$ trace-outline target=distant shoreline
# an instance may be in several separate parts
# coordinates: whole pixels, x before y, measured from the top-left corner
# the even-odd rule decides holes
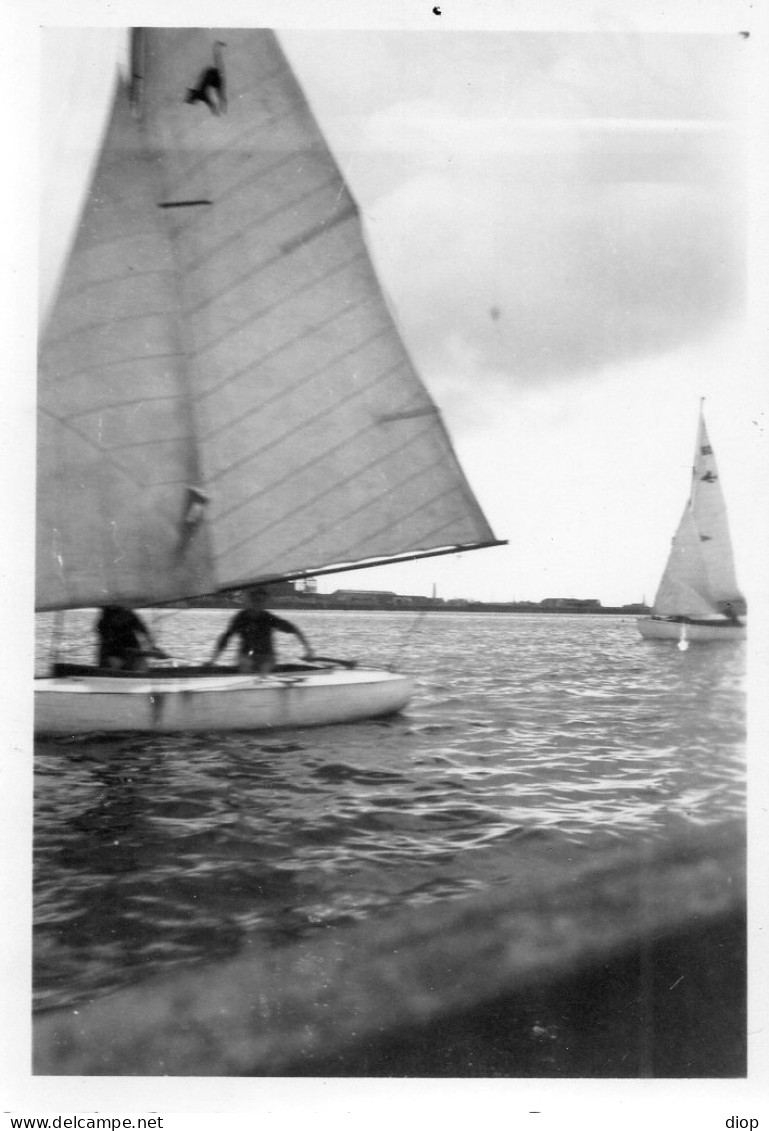
[[[544,606],[536,603],[522,602],[493,602],[463,601],[453,602],[424,597],[394,597],[378,601],[372,598],[347,600],[327,595],[276,595],[269,599],[270,608],[312,611],[378,611],[412,613],[421,612],[528,614],[556,615],[561,614],[592,615],[649,615],[652,609],[642,604],[611,606],[576,601]],[[218,609],[235,609],[241,606],[237,598],[212,597],[175,603],[173,607],[189,609],[213,608]]]

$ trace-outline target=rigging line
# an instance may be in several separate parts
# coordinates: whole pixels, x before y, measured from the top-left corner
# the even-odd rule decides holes
[[[252,379],[255,367],[261,367],[277,358],[283,353],[294,349],[297,345],[337,322],[343,317],[356,312],[367,304],[365,299],[345,308],[342,313],[335,311],[326,319],[309,325],[302,334],[290,337],[271,350],[256,357],[249,358],[246,364],[226,377],[215,385],[210,385],[198,394],[197,400],[201,401],[212,396],[235,381],[247,377]],[[361,341],[334,356],[321,367],[310,371],[307,375],[294,381],[288,391],[294,392],[327,371],[331,364],[341,364],[389,333],[389,326],[382,326]],[[261,401],[263,408],[280,399],[287,391],[282,388],[275,393]]]
[[[402,636],[400,643],[393,652],[390,659],[385,665],[386,669],[391,671],[400,667],[400,657],[417,629],[421,630],[422,622],[428,613],[434,610],[429,607],[420,610],[409,627]]]

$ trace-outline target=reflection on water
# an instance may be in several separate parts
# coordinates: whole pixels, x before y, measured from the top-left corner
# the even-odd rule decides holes
[[[404,614],[291,613],[320,650],[380,665],[392,662],[417,676],[417,696],[407,712],[393,719],[345,726],[279,732],[48,741],[37,743],[35,817],[35,993],[39,1008],[75,1002],[165,969],[237,954],[254,933],[274,947],[325,928],[483,889],[523,870],[539,872],[617,846],[682,835],[693,826],[715,825],[744,811],[744,646],[737,644],[679,650],[669,645],[642,641],[631,618],[434,614],[415,620]],[[227,613],[208,610],[155,616],[153,629],[180,660],[205,656]],[[89,658],[91,614],[77,614],[72,625],[73,654]],[[40,662],[43,666],[48,637],[42,631]]]

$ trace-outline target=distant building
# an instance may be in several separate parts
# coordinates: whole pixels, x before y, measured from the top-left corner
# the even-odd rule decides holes
[[[367,607],[374,605],[395,605],[396,596],[395,592],[374,590],[337,590],[331,595],[333,600],[342,603]]]
[[[601,602],[596,599],[554,598],[548,598],[542,600],[540,604],[542,608],[574,609],[583,610],[601,608]]]

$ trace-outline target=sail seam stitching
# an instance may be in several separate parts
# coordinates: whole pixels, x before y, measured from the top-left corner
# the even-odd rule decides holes
[[[189,317],[193,316],[202,310],[213,306],[217,303],[226,295],[234,291],[271,268],[282,263],[299,249],[301,244],[287,252],[282,246],[273,254],[249,267],[248,271],[231,280],[217,291],[210,294],[204,302],[200,302],[190,307],[186,312]],[[335,270],[343,270],[362,256],[364,251],[360,250],[353,255],[344,260]],[[292,292],[292,294],[302,293],[303,290],[312,288],[312,281],[302,290]],[[260,225],[248,228],[248,235]],[[324,275],[317,276],[319,280],[325,280],[328,276]],[[239,242],[245,243],[245,233]],[[346,220],[351,217],[347,215],[341,219]],[[328,233],[332,232],[333,228],[329,226]],[[266,309],[274,309],[274,304]]]
[[[422,429],[409,437],[396,447],[390,448],[375,459],[355,469],[345,479],[335,482],[333,486],[304,499],[300,505],[288,513],[292,517],[311,506],[361,475],[369,473],[381,464],[404,452],[416,442],[421,440],[427,429]],[[316,464],[320,458],[327,458],[346,448],[354,437],[348,437],[327,451],[321,456],[307,462],[282,480],[282,484],[303,473]],[[258,533],[228,546],[230,553],[253,541],[257,540],[266,531],[285,519],[285,513],[280,518],[259,528]],[[256,494],[244,503],[230,509],[225,516],[230,516],[257,499],[260,494]],[[371,505],[370,499],[354,511],[345,511],[345,519]],[[392,493],[393,487],[389,483],[387,487],[377,498],[382,498]],[[438,465],[438,461],[434,460],[427,466],[428,470]],[[420,474],[426,469],[421,467]],[[411,477],[403,482],[410,481]]]
[[[285,296],[281,296],[251,317],[246,319],[217,338],[198,345],[195,351],[198,356],[211,351],[229,340],[235,335],[241,333],[248,327],[270,315],[278,307],[285,304],[287,300]],[[291,300],[310,291],[337,274],[342,272],[357,260],[362,259],[365,253],[362,248],[351,258],[313,279],[299,288],[295,288],[291,293]]]
[[[261,355],[215,384],[210,386],[197,396],[199,400],[209,398],[233,382],[239,380],[254,369],[257,365],[261,366],[295,347],[298,341],[307,339],[331,325],[339,319],[365,307],[367,300],[362,300],[345,308],[342,312],[336,311],[324,320],[308,325],[302,334],[288,339],[268,352]],[[337,363],[352,356],[386,334],[388,327],[382,327],[367,338],[344,352],[335,356],[332,360]],[[291,386],[291,391],[299,388],[324,370],[315,370],[306,377],[300,379]],[[261,402],[266,406],[281,398],[284,394],[284,389]]]
[[[334,358],[331,364],[315,370],[308,376],[296,382],[285,390],[281,390],[267,400],[260,401],[247,413],[235,420],[229,420],[224,424],[207,432],[204,437],[206,441],[217,438],[230,427],[276,403],[285,397],[292,396],[300,389],[323,376],[330,368],[339,364],[340,359]],[[379,380],[383,380],[402,367],[402,363],[398,361],[382,370],[364,385],[360,385],[345,396],[334,402],[333,407],[326,406],[318,415],[305,417],[290,431],[260,447],[260,453],[281,442],[286,438],[326,415],[340,404],[347,403],[362,392],[367,391]]]
[[[298,204],[307,202],[334,185],[336,181],[330,179],[321,183],[308,192],[281,202],[279,206],[261,215],[246,231],[249,236],[276,218],[287,213]],[[185,269],[191,272],[195,272],[208,265],[211,260],[219,256],[227,249],[244,241],[244,232],[242,228],[208,249],[201,255],[185,264]],[[205,213],[185,215],[182,222],[190,226],[208,218]],[[215,203],[219,210],[223,202],[232,194],[226,191],[217,196]],[[243,183],[242,188],[250,187],[251,183],[261,178],[255,177]]]
[[[406,525],[410,522],[419,514],[435,504],[439,500],[454,494],[460,489],[456,485],[438,493],[411,510],[399,521],[398,525]],[[391,529],[391,523],[372,532],[368,531],[355,542],[349,545],[342,554],[347,561],[356,551],[356,547],[363,544],[363,539],[370,544],[374,540],[381,535]],[[425,470],[431,470],[440,465],[440,461],[435,460],[432,464],[409,476],[394,487],[388,486],[387,495],[423,475]],[[310,540],[303,539],[288,547],[284,547],[280,550],[282,555],[293,554]],[[428,538],[451,525],[453,520],[448,520],[428,532],[420,531],[422,539]],[[370,504],[363,504],[354,511],[345,512],[345,521],[367,508]],[[298,511],[305,509],[308,504],[304,504]],[[267,563],[268,568],[270,563],[271,559]],[[340,526],[345,526],[343,521]]]
[[[259,447],[258,453],[251,453],[230,465],[218,476],[212,478],[211,483],[227,476],[240,467],[255,459],[261,458],[264,453],[285,443],[305,429],[317,423],[325,417],[337,411],[340,406],[360,397],[381,381],[389,377],[400,367],[396,363],[386,371],[377,374],[370,380],[345,396],[327,405],[321,410],[313,415],[305,418],[292,428]],[[373,420],[365,426],[346,438],[346,442],[354,441],[375,426],[375,421]],[[272,480],[271,487],[279,486],[290,475],[281,480]],[[256,406],[249,415],[253,415],[261,411],[261,406]],[[328,453],[324,453],[315,458],[323,458]],[[212,433],[207,438],[211,439]]]

